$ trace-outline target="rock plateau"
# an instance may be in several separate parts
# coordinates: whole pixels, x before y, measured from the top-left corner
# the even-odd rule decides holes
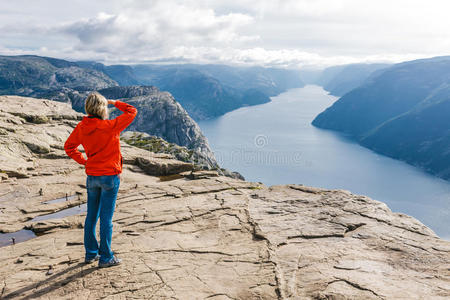
[[[122,142],[124,165],[114,218],[113,251],[124,260],[122,265],[101,270],[94,264],[84,265],[83,230],[84,214],[83,209],[86,198],[84,167],[66,157],[62,145],[81,116],[64,103],[12,96],[1,96],[0,101],[0,242],[8,244],[0,249],[0,299],[7,299],[220,299],[450,299],[450,242],[440,239],[428,228],[412,217],[393,212],[383,203],[342,190],[330,190],[291,184],[267,187],[262,184],[222,176],[213,171],[195,171],[193,164],[180,161],[167,154],[157,154]],[[77,209],[77,214],[65,213],[70,208]],[[16,243],[8,242],[14,236]]]

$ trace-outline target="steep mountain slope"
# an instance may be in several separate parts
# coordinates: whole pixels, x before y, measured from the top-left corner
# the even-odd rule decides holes
[[[346,94],[314,119],[312,124],[317,127],[341,131],[354,137],[363,145],[379,152],[421,167],[443,178],[450,179],[450,152],[449,133],[450,127],[449,114],[450,57],[439,57],[435,58],[419,60],[398,64],[378,73],[370,78],[361,86]]]
[[[382,123],[411,109],[425,98],[442,84],[450,81],[450,57],[447,59],[441,59],[421,60],[399,64],[386,70],[371,78],[362,85],[343,96],[330,107],[316,117],[312,124],[319,127],[339,130],[352,135],[358,136],[363,134]]]
[[[443,87],[439,88],[426,99],[409,111],[383,123],[370,132],[361,140],[361,144],[382,154],[399,159],[420,167],[445,179],[450,179],[450,85],[446,83]]]
[[[138,65],[133,67],[136,77],[143,83],[157,86],[172,93],[194,119],[199,120],[216,117],[239,107],[265,103],[270,101],[269,97],[277,94],[289,88],[304,86],[298,74],[294,71],[262,68],[256,68],[233,67],[221,65],[188,65]]]
[[[336,66],[325,69],[317,80],[317,84],[321,85],[326,90],[330,92],[330,94],[337,96],[341,96],[359,86],[374,73],[384,69],[390,66],[389,64],[349,64],[351,65]]]
[[[166,69],[158,71],[157,74],[153,73],[154,79],[142,80],[144,81],[159,86],[162,90],[166,90],[173,94],[176,98],[195,120],[200,120],[219,116],[227,112],[240,107],[244,105],[243,100],[251,101],[254,99],[242,99],[242,95],[235,89],[224,87],[218,80],[199,71],[194,69],[182,69]],[[261,103],[267,102],[270,100],[266,95]]]
[[[242,91],[249,90],[257,90],[269,96],[274,96],[291,88],[302,87],[304,84],[301,79],[299,70],[284,69],[257,67],[259,66],[244,67],[208,64],[206,65],[191,65],[196,69],[201,71],[217,79],[226,86],[233,87]]]

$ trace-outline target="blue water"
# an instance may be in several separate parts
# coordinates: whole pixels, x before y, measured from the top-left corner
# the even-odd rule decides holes
[[[403,162],[383,156],[361,146],[338,133],[313,127],[311,123],[315,116],[338,99],[330,95],[319,86],[310,85],[303,88],[290,90],[273,98],[269,103],[237,109],[218,118],[199,122],[199,125],[206,136],[220,165],[225,168],[240,172],[248,181],[258,181],[268,185],[293,183],[335,189],[345,189],[357,194],[362,194],[385,203],[395,212],[400,212],[413,216],[432,229],[441,237],[450,240],[450,182],[437,178]]]
[[[64,218],[65,217],[79,214],[83,213],[87,211],[87,204],[85,203],[78,206],[74,206],[66,209],[64,209],[54,213],[37,216],[37,217],[33,218],[30,222],[35,222],[47,220],[52,219]],[[58,199],[62,199],[64,198],[60,198]],[[65,201],[65,196],[64,199]]]

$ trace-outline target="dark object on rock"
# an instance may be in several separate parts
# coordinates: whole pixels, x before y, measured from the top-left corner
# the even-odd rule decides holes
[[[187,178],[192,180],[208,178],[213,177],[218,177],[219,175],[217,171],[205,171],[201,170],[203,171],[192,171],[188,173],[186,171],[183,175]]]
[[[174,159],[154,160],[147,159],[142,157],[136,157],[136,164],[149,175],[156,176],[161,176],[170,175],[192,170],[194,168],[193,164],[189,163],[182,162]]]
[[[49,268],[47,272],[46,271],[46,275],[52,275],[54,273],[53,268],[53,266],[51,265],[49,265]]]

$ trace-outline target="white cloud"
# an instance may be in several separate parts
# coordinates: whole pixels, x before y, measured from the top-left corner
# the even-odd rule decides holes
[[[286,68],[317,67],[325,67],[333,65],[356,63],[397,62],[427,57],[427,54],[419,53],[414,53],[398,55],[389,53],[374,55],[352,56],[326,56],[311,52],[302,51],[294,49],[268,50],[263,48],[257,47],[245,49],[223,48],[203,47],[177,47],[170,54],[171,60],[175,61],[180,58],[191,62],[210,63],[261,65]]]
[[[100,13],[95,17],[63,25],[59,28],[60,32],[75,36],[79,42],[74,48],[78,50],[92,50],[122,56],[133,56],[146,53],[156,57],[181,45],[198,46],[216,46],[227,45],[255,40],[258,36],[246,36],[238,34],[238,29],[242,26],[249,24],[253,21],[253,17],[240,13],[232,13],[217,15],[213,9],[188,6],[174,1],[152,1],[152,5],[147,7],[130,7],[116,14],[110,14]]]
[[[55,0],[44,0],[39,3],[18,0],[8,2],[0,16],[0,53],[7,54],[22,53],[46,55],[71,59],[94,59],[109,63],[155,61],[207,62],[257,64],[279,66],[326,65],[359,62],[391,61],[396,62],[415,58],[449,54],[450,44],[450,20],[447,16],[450,6],[450,2],[446,0],[430,0],[426,2],[419,0],[374,1],[348,0],[232,0],[225,1],[199,0],[127,0],[95,1],[81,0],[67,5]]]

